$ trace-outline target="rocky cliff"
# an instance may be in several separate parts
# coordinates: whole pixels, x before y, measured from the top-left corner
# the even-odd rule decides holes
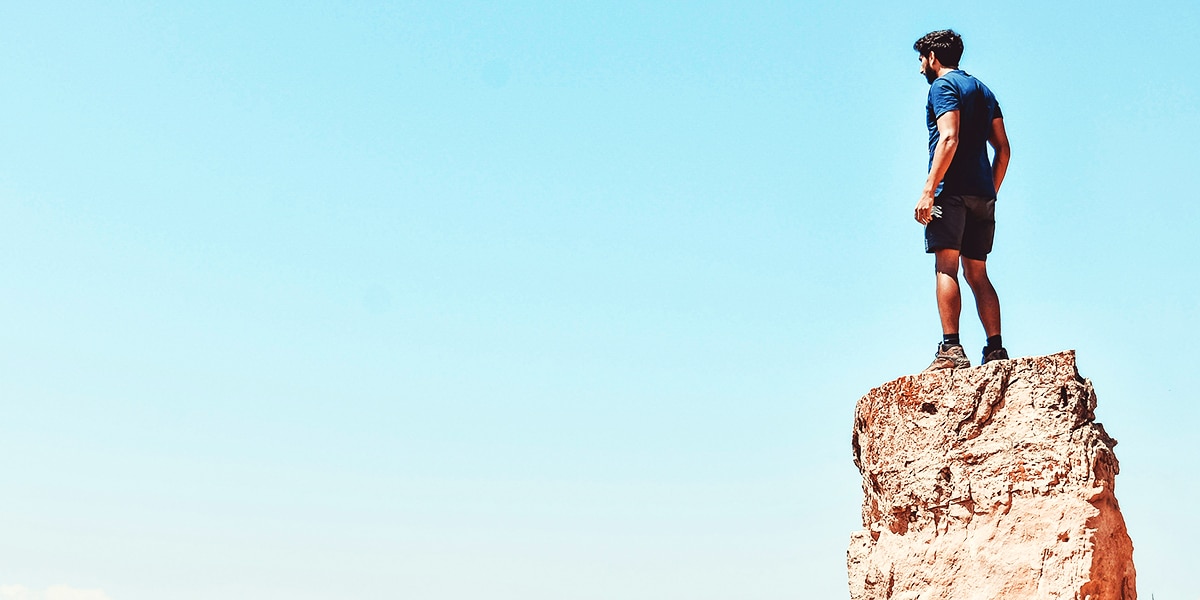
[[[1072,351],[1046,356],[993,362],[979,367],[906,376],[870,391],[857,403],[853,437],[854,461],[862,473],[864,530],[852,534],[847,556],[851,600],[973,600],[1020,599],[1136,600],[1132,545],[1113,490],[1119,464],[1112,450],[1116,443],[1095,420],[1096,397],[1091,382],[1079,376]]]

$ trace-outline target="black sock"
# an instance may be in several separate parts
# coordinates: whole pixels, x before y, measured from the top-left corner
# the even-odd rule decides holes
[[[1001,335],[997,335],[988,337],[987,340],[986,345],[988,349],[997,349],[1003,347]]]
[[[958,333],[954,333],[952,334],[944,334],[942,343],[946,345],[961,345],[960,338]]]

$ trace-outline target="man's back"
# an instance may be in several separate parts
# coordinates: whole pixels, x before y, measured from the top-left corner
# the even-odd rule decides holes
[[[954,70],[938,78],[931,84],[927,106],[927,123],[929,130],[930,165],[932,165],[934,150],[940,138],[937,126],[937,119],[950,110],[958,110],[960,114],[958,148],[942,182],[940,193],[958,195],[995,196],[996,192],[992,177],[992,168],[987,155],[987,142],[992,129],[992,121],[1003,116],[993,93],[979,80],[961,70]]]

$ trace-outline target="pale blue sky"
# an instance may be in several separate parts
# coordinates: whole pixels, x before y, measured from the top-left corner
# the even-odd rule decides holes
[[[1075,349],[1100,398],[1099,418],[1120,442],[1118,492],[1134,544],[1142,596],[1197,600],[1198,524],[1187,501],[1197,496],[1196,254],[1200,7],[1194,2],[927,5],[891,3],[522,3],[130,2],[14,4],[0,17],[0,265],[0,584],[101,590],[110,600],[319,598],[723,600],[846,597],[844,548],[859,523],[860,488],[848,445],[854,401],[871,387],[926,366],[939,336],[931,265],[911,213],[925,175],[925,92],[912,42],[928,30],[954,26],[967,42],[962,67],[989,83],[1003,104],[1014,157],[998,206],[1000,224],[991,269],[1003,303],[1006,345],[1016,355]],[[967,309],[962,334],[974,362],[984,337]]]

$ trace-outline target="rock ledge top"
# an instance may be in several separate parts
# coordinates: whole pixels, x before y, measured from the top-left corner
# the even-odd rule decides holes
[[[852,534],[847,557],[851,600],[960,600],[1029,599],[1136,600],[1132,546],[1113,489],[1119,465],[1113,450],[1116,443],[1095,420],[1096,395],[1090,381],[1079,376],[1073,350],[1051,355],[998,361],[974,368],[933,372],[902,377],[871,390],[857,402],[852,442],[855,462],[863,477],[862,530]]]

